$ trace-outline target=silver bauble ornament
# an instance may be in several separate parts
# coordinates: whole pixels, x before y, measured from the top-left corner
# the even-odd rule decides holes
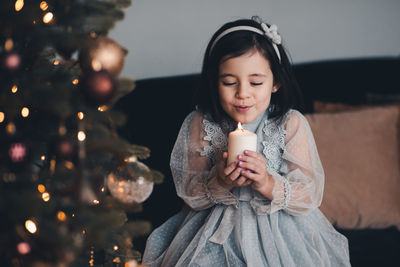
[[[112,196],[122,202],[127,204],[132,203],[140,203],[144,201],[149,197],[153,190],[154,183],[151,171],[146,165],[139,161],[134,157],[132,157],[127,161],[125,166],[121,167],[116,173],[109,173],[107,180],[107,186]]]
[[[100,36],[90,40],[80,51],[79,58],[80,64],[83,70],[88,71],[95,71],[106,70],[115,77],[119,75],[123,69],[126,52],[118,43],[111,39],[103,36]]]

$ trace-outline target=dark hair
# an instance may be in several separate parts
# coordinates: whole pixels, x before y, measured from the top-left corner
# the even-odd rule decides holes
[[[269,62],[274,78],[274,83],[279,85],[279,90],[271,95],[270,110],[270,117],[281,120],[286,112],[292,108],[302,109],[302,96],[298,85],[293,73],[289,59],[282,45],[277,45],[281,56],[281,63],[272,45],[271,40],[267,37],[251,31],[243,30],[234,31],[224,36],[214,44],[212,51],[210,51],[212,45],[215,39],[224,31],[230,28],[238,26],[251,26],[262,30],[261,25],[254,17],[251,19],[242,19],[227,23],[220,28],[212,37],[207,47],[203,61],[203,65],[201,75],[201,81],[195,99],[197,106],[200,110],[211,115],[215,121],[219,122],[226,114],[221,107],[218,90],[219,65],[223,59],[238,57],[254,49],[261,53]]]

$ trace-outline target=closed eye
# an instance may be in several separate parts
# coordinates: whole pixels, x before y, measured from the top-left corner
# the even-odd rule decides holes
[[[229,83],[227,82],[223,82],[223,85],[226,86],[231,86],[236,84],[236,82]]]
[[[262,82],[258,83],[252,82],[253,83],[249,83],[254,86],[259,86],[263,84]]]

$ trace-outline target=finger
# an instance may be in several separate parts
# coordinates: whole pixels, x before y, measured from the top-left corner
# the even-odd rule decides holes
[[[235,182],[235,185],[239,186],[243,186],[244,184],[248,179],[245,177],[244,176],[240,176]]]
[[[253,181],[249,179],[245,180],[247,181],[241,186],[247,186],[253,183]]]
[[[259,166],[259,165],[252,162],[248,162],[240,161],[238,164],[238,166],[244,169],[247,169],[255,173],[259,173],[261,168],[263,168]]]
[[[259,153],[251,151],[248,152],[250,153],[244,152],[244,155],[239,159],[243,161],[248,161],[252,159],[256,159],[258,161],[265,163],[265,159],[264,156]]]
[[[254,182],[258,182],[260,179],[260,175],[252,172],[248,170],[242,170],[240,174],[248,179],[249,179]]]
[[[233,182],[234,181],[239,177],[242,170],[241,168],[236,168],[232,173],[227,176],[230,180],[231,181]]]
[[[226,176],[230,175],[235,169],[237,166],[238,162],[233,162],[225,168],[223,172],[225,175]]]

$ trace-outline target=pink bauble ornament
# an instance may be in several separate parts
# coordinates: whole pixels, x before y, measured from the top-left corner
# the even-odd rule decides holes
[[[17,248],[18,252],[22,255],[26,255],[26,254],[30,253],[31,249],[29,243],[25,242],[21,242],[17,244]]]
[[[114,77],[104,70],[96,72],[92,72],[86,76],[82,85],[85,93],[89,99],[97,105],[101,105],[105,104],[111,100],[115,95],[117,91],[117,83]]]
[[[21,142],[17,142],[10,145],[8,152],[8,154],[10,158],[13,163],[19,163],[24,162],[27,156],[27,148],[25,144]]]

